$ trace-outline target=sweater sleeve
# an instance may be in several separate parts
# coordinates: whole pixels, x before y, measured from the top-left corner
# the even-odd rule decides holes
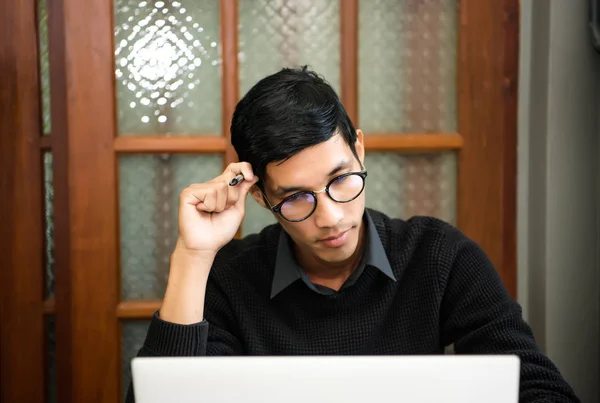
[[[199,323],[187,325],[176,324],[162,320],[158,312],[154,313],[143,345],[137,355],[138,357],[183,356],[216,356],[239,355],[244,354],[239,338],[235,336],[233,316],[228,306],[227,300],[213,281],[209,280],[206,293],[205,310],[205,319]],[[126,398],[126,403],[135,403],[134,392],[132,383],[130,383]]]
[[[451,257],[443,265],[450,263],[446,284],[441,285],[444,289],[441,311],[442,338],[446,346],[454,343],[455,353],[480,355],[491,354],[514,354],[520,357],[521,362],[520,383],[520,403],[564,402],[579,402],[572,389],[563,378],[555,365],[544,355],[536,344],[530,326],[523,320],[521,308],[508,294],[497,272],[483,251],[472,241],[465,238],[456,243]]]

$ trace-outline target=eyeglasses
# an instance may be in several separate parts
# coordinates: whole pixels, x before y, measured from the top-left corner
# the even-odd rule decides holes
[[[326,192],[329,197],[336,202],[341,203],[346,203],[352,201],[358,197],[364,189],[367,175],[367,170],[357,172],[353,172],[345,173],[334,178],[329,182],[325,188],[319,191],[302,191],[285,198],[282,202],[274,206],[272,206],[264,194],[263,195],[271,210],[279,215],[286,220],[292,222],[299,222],[305,220],[313,214],[317,207],[317,194]]]

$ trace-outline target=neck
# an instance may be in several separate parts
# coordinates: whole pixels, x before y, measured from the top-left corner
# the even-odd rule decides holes
[[[312,253],[305,253],[298,249],[297,245],[294,245],[295,254],[298,262],[311,280],[316,283],[329,283],[324,285],[330,286],[330,288],[339,288],[358,266],[363,254],[365,245],[365,226],[362,221],[359,231],[359,239],[357,247],[353,254],[349,258],[344,261],[338,262],[327,262],[320,259]],[[338,282],[339,287],[335,287]]]

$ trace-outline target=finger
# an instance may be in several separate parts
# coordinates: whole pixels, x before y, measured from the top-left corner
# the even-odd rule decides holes
[[[246,199],[248,195],[255,185],[258,180],[257,180],[256,176],[255,179],[251,181],[245,181],[241,183],[237,186],[239,190],[239,197],[235,205],[236,208],[243,208],[245,204]],[[260,191],[256,188],[255,189],[256,191]]]
[[[201,203],[204,198],[205,191],[205,187],[202,187],[202,185],[192,185],[180,192],[180,204],[187,204],[196,206],[197,204]]]
[[[238,199],[239,195],[239,190],[238,186],[229,186],[230,180],[226,178],[226,174],[224,174],[219,177],[214,179],[210,182],[206,184],[192,185],[189,187],[193,188],[197,187],[201,188],[205,188],[207,185],[211,187],[216,187],[218,190],[215,212],[220,212],[229,207],[235,204]],[[228,174],[233,175],[232,172]]]
[[[241,173],[244,176],[245,180],[250,180],[248,181],[254,180],[255,175],[254,174],[252,168],[250,164],[246,162],[239,162],[237,163],[233,163],[229,164],[225,171],[233,174],[232,178]]]
[[[233,205],[235,205],[238,200],[240,196],[240,185],[234,186],[229,186],[227,183],[227,188],[228,194],[227,192],[226,208],[230,207]]]
[[[217,189],[213,187],[205,189],[203,196],[200,201],[201,202],[197,204],[196,208],[201,211],[210,212],[214,212],[216,207],[217,197]]]
[[[215,185],[216,192],[215,197],[215,207],[214,212],[222,212],[226,208],[226,204],[228,199],[228,194],[229,192],[227,183],[223,182],[220,182]]]
[[[236,187],[239,193],[239,198],[245,198],[246,196],[252,188],[258,181],[258,180],[255,176],[254,179],[250,180],[245,180],[239,183]]]
[[[185,199],[183,202],[187,204],[196,205],[199,211],[214,212],[221,212],[236,203],[239,197],[239,186],[229,186],[227,182],[222,180],[211,182],[207,184],[193,184],[183,191],[181,197]],[[210,195],[214,192],[214,197]],[[214,200],[214,209],[213,207]]]

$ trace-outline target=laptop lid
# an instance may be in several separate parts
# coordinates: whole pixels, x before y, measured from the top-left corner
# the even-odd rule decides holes
[[[182,357],[136,358],[131,362],[136,403],[190,402],[219,403],[257,402],[266,403],[329,403],[333,402],[356,403],[393,401],[404,402],[430,403],[442,401],[452,403],[518,403],[520,360],[515,356],[467,356],[450,355],[438,356],[268,357]]]

